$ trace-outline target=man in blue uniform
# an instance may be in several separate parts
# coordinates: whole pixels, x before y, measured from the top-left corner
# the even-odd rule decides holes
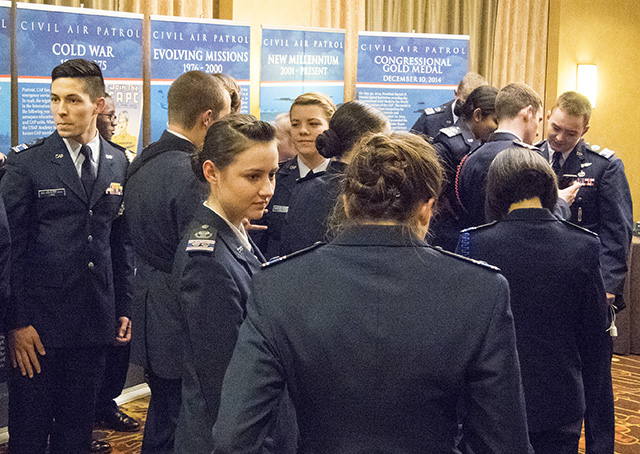
[[[417,134],[421,134],[432,140],[439,133],[440,129],[454,125],[457,121],[460,113],[461,106],[472,91],[478,87],[487,84],[486,79],[480,75],[474,72],[468,72],[460,82],[457,89],[454,90],[455,98],[437,107],[427,108],[412,127],[411,132]]]
[[[168,93],[168,127],[158,141],[150,145],[133,161],[128,174],[128,191],[126,196],[127,220],[135,248],[137,271],[134,290],[133,318],[136,326],[132,342],[132,361],[145,367],[151,395],[141,453],[173,453],[174,434],[180,407],[183,346],[181,342],[181,318],[177,297],[171,284],[171,275],[176,248],[197,207],[204,201],[204,188],[192,170],[190,154],[202,146],[207,131],[214,122],[230,112],[230,96],[222,84],[210,75],[200,71],[189,71],[175,80]]]
[[[11,296],[6,324],[9,353],[14,370],[9,380],[9,444],[11,453],[45,453],[49,437],[49,453],[89,453],[96,393],[104,369],[105,347],[113,342],[115,337],[125,340],[128,335],[127,299],[133,271],[126,252],[126,231],[121,213],[124,183],[128,164],[125,155],[99,136],[95,119],[104,107],[104,82],[100,69],[95,63],[79,59],[64,62],[52,70],[51,109],[57,132],[32,144],[14,147],[8,158],[7,171],[0,184],[0,192],[5,202],[12,238]]]
[[[614,156],[614,151],[587,144],[582,137],[589,129],[589,124],[592,108],[588,98],[576,92],[566,92],[560,96],[548,118],[548,139],[538,144],[544,157],[548,159],[562,182],[564,174],[577,177],[577,182],[581,185],[571,209],[570,221],[598,234],[602,245],[600,258],[607,297],[619,309],[623,309],[622,293],[627,270],[627,256],[631,242],[633,223],[632,200],[622,161]]]

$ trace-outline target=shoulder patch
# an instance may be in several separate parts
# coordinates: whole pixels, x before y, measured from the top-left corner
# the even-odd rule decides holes
[[[598,234],[592,231],[581,226],[575,224],[566,220],[560,219],[564,224],[571,227],[579,230],[585,233],[589,234],[593,236],[598,237]]]
[[[615,155],[614,151],[607,148],[602,148],[598,145],[594,145],[586,144],[586,149],[599,155],[607,159],[611,159]]]
[[[187,243],[186,250],[188,252],[205,252],[212,253],[214,250],[217,234],[217,230],[207,224],[199,226],[195,226],[191,229],[190,238]]]
[[[530,149],[534,151],[540,151],[536,146],[528,144],[518,139],[517,139],[513,141],[514,144],[521,147]]]
[[[265,268],[273,266],[295,257],[298,257],[311,251],[319,247],[326,245],[326,243],[322,242],[317,242],[313,244],[313,245],[295,252],[279,257],[273,258],[268,262],[261,265],[261,268]]]
[[[44,142],[44,138],[43,138],[30,142],[17,145],[10,149],[16,153],[19,153],[28,149],[33,148],[40,145]]]
[[[496,272],[501,272],[500,268],[493,265],[491,265],[486,262],[465,257],[445,250],[438,246],[437,246],[432,248],[443,254],[457,259],[465,262],[480,266],[486,269],[489,269]]]
[[[440,133],[441,132],[449,137],[453,137],[462,133],[462,130],[457,126],[451,126],[444,128],[440,129]]]

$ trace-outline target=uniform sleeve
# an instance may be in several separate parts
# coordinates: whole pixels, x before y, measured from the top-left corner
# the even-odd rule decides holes
[[[8,302],[10,287],[9,283],[10,277],[10,256],[11,240],[9,226],[3,201],[0,196],[0,330],[4,326],[2,322],[5,314]]]
[[[273,419],[272,415],[276,410],[285,391],[285,381],[283,369],[272,343],[269,339],[269,330],[264,319],[260,313],[260,292],[254,287],[248,306],[248,315],[240,330],[238,341],[224,379],[219,415],[213,429],[214,447],[214,454],[239,453],[259,453],[264,440],[268,433]]]
[[[532,453],[529,443],[523,390],[521,382],[519,361],[516,347],[514,321],[509,302],[509,291],[507,282],[501,275],[497,275],[500,280],[495,297],[493,314],[474,362],[468,370],[465,379],[465,412],[463,423],[463,429],[462,452],[489,453]]]
[[[25,304],[25,283],[26,269],[24,261],[29,238],[33,234],[31,226],[35,225],[34,219],[34,204],[32,183],[22,161],[18,155],[12,151],[7,158],[7,171],[0,183],[0,193],[4,202],[9,226],[11,233],[11,264],[10,279],[11,293],[7,307],[5,330],[28,326],[32,323]]]
[[[416,122],[415,123],[410,130],[411,133],[419,135],[425,135],[426,133],[426,124],[427,115],[423,112]]]
[[[186,340],[191,363],[195,370],[200,388],[204,396],[209,415],[214,420],[218,412],[220,395],[223,378],[235,346],[240,326],[244,317],[244,312],[241,302],[241,294],[235,281],[223,264],[217,261],[209,254],[195,253],[188,261],[180,278],[180,305],[186,327]]]
[[[119,215],[112,223],[110,238],[111,255],[114,280],[115,301],[116,317],[129,316],[133,297],[134,262],[135,258],[134,248],[125,216]]]
[[[172,202],[172,218],[176,220],[178,238],[182,238],[198,206],[203,203],[204,199],[203,188],[199,181],[192,172],[183,180],[188,182]]]
[[[582,377],[584,386],[586,407],[585,420],[586,454],[607,453],[614,453],[615,423],[611,370],[612,338],[607,330],[608,324],[608,307],[599,264],[599,244],[594,241],[594,247],[586,251],[588,255],[583,263],[586,271],[583,280],[578,285],[581,290],[580,299],[582,304],[580,308],[579,321],[576,327],[576,336],[582,364]]]
[[[600,229],[599,234],[602,245],[601,262],[605,290],[616,295],[622,295],[624,283],[627,271],[627,256],[631,243],[633,224],[633,216],[631,195],[623,164],[620,159],[613,159],[609,164],[601,180],[598,193],[600,213]]]

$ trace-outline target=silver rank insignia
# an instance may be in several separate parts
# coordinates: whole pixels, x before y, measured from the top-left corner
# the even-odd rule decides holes
[[[213,252],[215,244],[215,240],[201,239],[192,239],[188,241],[186,251],[194,251]]]
[[[206,230],[200,230],[194,234],[195,238],[200,239],[207,239],[211,238],[213,234],[210,231]]]

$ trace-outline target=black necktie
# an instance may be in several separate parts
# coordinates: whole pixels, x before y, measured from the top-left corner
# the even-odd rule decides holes
[[[90,147],[86,145],[82,145],[80,151],[80,152],[85,158],[81,168],[81,181],[88,197],[90,197],[92,192],[95,181],[95,177],[92,162],[92,153]]]
[[[560,159],[561,161],[562,153],[560,152],[554,152],[552,159],[552,168],[557,175],[559,175],[561,170]]]

